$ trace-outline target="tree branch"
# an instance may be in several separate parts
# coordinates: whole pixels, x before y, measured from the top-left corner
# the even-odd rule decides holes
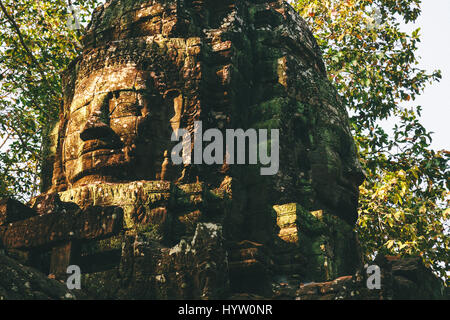
[[[27,143],[24,139],[21,134],[18,130],[11,126],[9,128],[15,136],[17,136],[23,148],[24,149],[31,153],[38,161],[42,161],[42,159],[40,155],[34,150],[30,148],[29,148]]]
[[[9,132],[6,138],[2,144],[0,146],[0,151],[9,139],[10,137],[10,135]]]
[[[54,94],[58,94],[51,89],[52,87],[49,82],[42,67],[36,59],[28,47],[25,43],[23,36],[20,30],[20,28],[14,19],[8,12],[1,0],[0,1],[0,8],[15,31],[18,37],[20,42],[26,53],[38,69],[39,73],[40,73],[43,80],[53,92]]]

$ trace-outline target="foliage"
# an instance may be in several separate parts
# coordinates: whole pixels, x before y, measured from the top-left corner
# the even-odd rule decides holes
[[[43,131],[51,120],[56,118],[62,101],[60,73],[74,57],[78,55],[80,48],[79,39],[83,31],[71,28],[70,20],[71,16],[68,4],[62,0],[0,0],[0,7],[0,84],[0,196],[13,194],[23,199],[38,192],[40,165],[41,144]],[[97,0],[80,0],[72,4],[80,8],[78,15],[81,25],[89,17],[94,7],[98,5]]]
[[[421,106],[407,109],[402,107],[406,102],[414,100],[424,89],[427,84],[440,79],[440,72],[436,71],[430,74],[418,68],[417,46],[420,41],[420,29],[408,34],[401,30],[399,21],[414,22],[421,13],[420,0],[297,0],[293,5],[310,24],[323,52],[330,78],[338,89],[351,115],[351,124],[367,179],[360,189],[360,217],[357,228],[367,259],[378,252],[395,255],[421,255],[426,264],[448,280],[446,270],[449,259],[449,238],[448,234],[449,210],[449,151],[436,152],[430,149],[431,135],[420,123]],[[396,124],[390,137],[381,122],[387,119],[394,119]]]

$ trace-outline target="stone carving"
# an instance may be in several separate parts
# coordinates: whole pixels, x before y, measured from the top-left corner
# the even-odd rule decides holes
[[[357,188],[363,177],[348,125],[347,114],[336,93],[327,80],[320,53],[313,37],[303,20],[283,1],[266,1],[256,4],[249,1],[226,1],[219,4],[205,0],[197,2],[185,1],[150,2],[146,1],[111,1],[96,11],[85,41],[85,52],[69,69],[65,79],[65,101],[56,142],[56,163],[52,187],[52,191],[61,191],[96,182],[160,180],[165,150],[171,150],[170,136],[173,130],[181,127],[193,130],[193,121],[203,121],[204,126],[215,128],[279,128],[281,132],[281,170],[277,176],[264,183],[273,204],[309,201],[311,207],[326,208],[352,224],[356,218]],[[192,166],[184,176],[184,182],[195,182],[197,177],[202,181],[219,186],[223,177],[218,168]],[[237,167],[227,172],[235,178],[243,175]],[[180,178],[184,168],[175,168],[174,179]],[[254,184],[257,178],[240,179],[249,184]]]
[[[75,226],[92,220],[92,213],[100,207],[120,207],[123,211],[123,227],[119,232],[116,219],[102,228],[99,223],[109,215],[88,224],[88,234],[76,231],[73,238],[57,236],[64,244],[52,248],[51,270],[61,270],[71,261],[79,261],[85,271],[83,283],[89,295],[98,298],[223,298],[242,291],[271,297],[272,283],[282,281],[306,282],[330,280],[342,275],[353,274],[359,263],[356,238],[351,231],[357,217],[358,187],[364,179],[348,124],[348,117],[336,91],[328,81],[319,49],[306,24],[285,1],[277,0],[258,1],[240,0],[211,1],[171,0],[111,0],[96,10],[84,41],[84,53],[70,65],[64,75],[64,103],[59,120],[47,139],[47,162],[42,177],[42,195],[29,204],[42,215],[0,229],[0,235],[12,235],[10,240],[2,239],[7,249],[44,250],[41,245],[54,246],[43,223],[48,220],[54,228],[63,210],[72,212],[61,221],[72,219]],[[174,130],[185,128],[193,135],[195,121],[202,121],[204,129],[280,129],[280,171],[274,176],[261,176],[258,165],[173,165],[168,157],[175,143],[170,139]],[[26,236],[17,234],[24,225],[30,225],[30,230],[37,230],[27,242]],[[81,210],[82,214],[74,216],[72,210]]]

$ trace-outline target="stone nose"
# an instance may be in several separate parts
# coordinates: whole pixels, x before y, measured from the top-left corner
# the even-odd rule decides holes
[[[93,111],[86,122],[80,134],[80,138],[84,141],[105,139],[106,138],[110,138],[114,136],[114,132],[108,124],[109,120],[107,116],[103,111],[100,104],[93,110]]]

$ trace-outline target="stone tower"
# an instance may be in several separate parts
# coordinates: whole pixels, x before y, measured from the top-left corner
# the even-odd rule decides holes
[[[318,45],[306,24],[290,5],[280,0],[257,1],[253,0],[111,0],[96,10],[84,41],[84,53],[70,65],[64,75],[64,104],[59,120],[48,140],[49,153],[43,174],[42,194],[30,203],[40,216],[16,230],[9,231],[17,241],[9,243],[10,247],[29,250],[34,265],[57,276],[70,264],[79,264],[83,273],[83,286],[91,296],[100,298],[199,299],[225,298],[241,292],[270,296],[273,285],[282,281],[308,282],[328,280],[355,272],[359,261],[356,238],[352,230],[357,218],[358,187],[364,179],[348,124],[348,116],[336,91],[328,80]],[[204,129],[279,129],[279,171],[273,176],[260,175],[261,165],[201,164],[174,165],[167,158],[174,145],[170,138],[175,130],[183,128],[195,136],[194,123],[201,121]],[[30,242],[20,240],[20,230],[45,224],[59,227],[36,231]]]

